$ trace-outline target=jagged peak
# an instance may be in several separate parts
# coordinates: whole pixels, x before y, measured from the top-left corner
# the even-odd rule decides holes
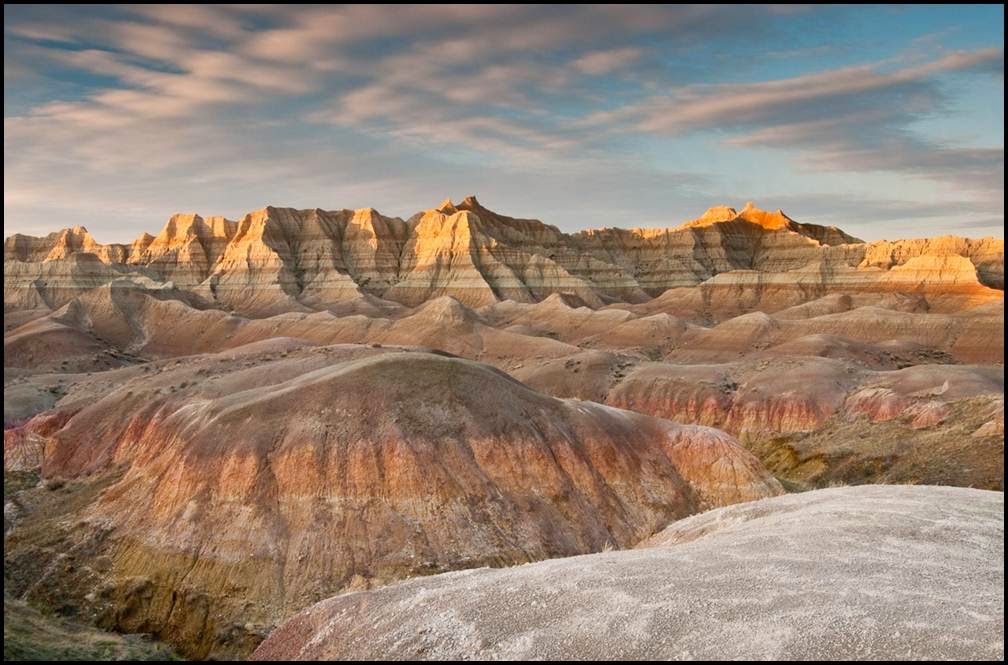
[[[719,205],[708,208],[696,221],[700,221],[713,223],[732,220],[738,217],[738,213],[735,208],[723,205]]]
[[[146,232],[142,232],[133,242],[133,244],[146,241],[148,242],[154,239],[156,237]]]
[[[741,220],[761,227],[768,230],[775,230],[785,228],[795,222],[780,209],[773,212],[768,212],[756,207],[752,201],[748,201],[740,212],[730,206],[720,205],[709,208],[699,217],[681,224],[677,229],[704,227],[716,224]]]
[[[147,240],[148,234],[145,234],[133,242],[133,246],[148,246],[152,244],[158,247],[185,242],[197,237],[201,243],[209,239],[231,239],[238,224],[221,216],[213,216],[205,218],[196,213],[177,213],[172,215],[157,236]]]
[[[243,225],[249,224],[262,225],[273,216],[277,213],[277,208],[273,206],[265,206],[265,207],[246,213],[243,217],[240,223]]]
[[[52,245],[44,260],[51,260],[67,258],[80,251],[89,252],[100,250],[101,246],[95,242],[85,227],[78,225],[71,227],[65,228],[55,234],[50,234],[49,238],[52,238]]]
[[[769,212],[759,209],[750,200],[739,215],[739,219],[755,224],[767,229],[777,229],[786,227],[795,221],[790,218],[779,208],[774,212]]]
[[[152,244],[156,237],[146,232],[144,232],[133,240],[129,246],[127,256],[128,262],[135,262],[136,257],[140,255]]]
[[[202,217],[198,213],[192,212],[176,212],[169,218],[169,222],[175,221],[176,222],[188,222],[190,223],[196,220],[202,220]]]
[[[424,227],[429,229],[434,228],[438,229],[450,226],[460,231],[468,231],[477,227],[480,221],[480,217],[470,210],[457,208],[453,206],[449,209],[440,208],[425,211],[418,214],[414,228]]]
[[[384,215],[378,210],[372,207],[366,207],[350,211],[349,221],[358,224],[364,223],[373,226],[376,222],[385,223],[389,222],[401,224],[406,222],[398,217]]]
[[[282,210],[294,210],[292,209],[271,205],[267,205],[263,207],[249,212],[242,217],[242,221],[249,219],[264,220]]]
[[[175,213],[169,219],[156,238],[159,240],[169,240],[176,239],[184,235],[195,233],[194,227],[202,223],[204,219],[196,213]]]
[[[490,218],[499,221],[531,221],[506,216],[488,209],[479,202],[475,195],[467,195],[455,208],[461,211],[468,211],[479,216]]]
[[[494,211],[482,205],[477,199],[475,195],[469,195],[456,207],[460,210],[469,211],[476,216],[483,222],[497,226],[505,226],[522,233],[534,233],[542,231],[554,235],[557,239],[564,235],[557,226],[548,224],[537,218],[524,218],[507,216]]]
[[[479,218],[479,212],[486,211],[478,202],[473,194],[464,198],[460,203],[456,204],[449,198],[444,200],[438,207],[421,214],[423,215],[432,212],[447,216],[453,218],[457,215],[464,215],[466,221],[472,221]]]

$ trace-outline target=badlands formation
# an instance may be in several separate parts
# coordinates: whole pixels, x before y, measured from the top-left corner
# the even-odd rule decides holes
[[[601,229],[567,234],[540,221],[502,216],[470,197],[401,219],[363,210],[264,208],[237,221],[182,213],[128,245],[100,244],[82,227],[4,241],[5,600],[109,631],[151,634],[184,656],[284,658],[463,657],[978,657],[1003,657],[1003,240],[955,238],[864,242],[836,228],[796,222],[782,212],[717,207],[673,229]],[[910,598],[929,597],[922,622]],[[960,486],[954,488],[868,487],[877,484]]]

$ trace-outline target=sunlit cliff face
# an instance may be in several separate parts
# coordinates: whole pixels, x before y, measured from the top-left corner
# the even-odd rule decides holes
[[[568,235],[538,220],[513,218],[488,210],[472,195],[456,205],[449,200],[405,220],[385,216],[372,209],[323,211],[269,207],[248,214],[238,221],[188,214],[174,215],[156,237],[145,233],[129,245],[98,244],[82,226],[41,237],[14,235],[4,244],[12,283],[8,300],[28,306],[56,307],[120,271],[139,270],[216,306],[253,315],[318,309],[370,295],[411,307],[440,296],[450,296],[473,308],[505,300],[536,303],[553,294],[567,294],[595,308],[611,302],[642,303],[673,288],[702,286],[703,290],[736,289],[740,277],[719,274],[753,269],[767,274],[752,278],[760,290],[757,300],[731,307],[732,300],[701,306],[717,319],[763,303],[797,304],[812,289],[824,296],[830,289],[911,291],[924,283],[933,294],[971,294],[981,301],[1004,283],[998,241],[952,238],[918,241],[865,243],[835,227],[796,222],[781,211],[766,212],[749,203],[740,212],[725,206],[710,208],[698,218],[668,229],[603,229]],[[39,271],[49,274],[62,266],[71,272],[67,279],[34,280]],[[66,264],[52,262],[76,255],[82,257]]]

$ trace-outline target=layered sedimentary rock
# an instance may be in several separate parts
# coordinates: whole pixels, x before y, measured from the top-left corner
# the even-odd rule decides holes
[[[191,656],[238,654],[255,633],[291,612],[341,589],[365,587],[419,574],[481,565],[503,565],[629,546],[671,521],[710,507],[779,494],[780,487],[751,454],[722,432],[663,420],[586,402],[552,399],[480,363],[442,356],[367,347],[311,347],[273,343],[134,372],[101,398],[82,396],[63,400],[46,418],[62,412],[66,424],[54,432],[42,422],[24,426],[19,440],[5,441],[5,458],[44,438],[43,477],[75,479],[108,478],[104,490],[75,514],[72,538],[94,548],[87,559],[95,563],[95,571],[62,570],[17,592],[29,599],[63,593],[103,625],[130,632],[155,632]],[[31,556],[26,540],[8,540],[15,567]],[[23,466],[31,450],[17,458]]]
[[[867,486],[808,492],[719,509],[676,522],[637,549],[553,560],[504,570],[476,570],[413,580],[381,589],[335,596],[299,613],[274,632],[253,654],[253,660],[421,659],[532,660],[584,659],[657,660],[826,660],[852,658],[888,660],[977,658],[1004,659],[1003,493],[954,488]]]
[[[1001,487],[1004,451],[997,433],[1003,430],[1003,344],[990,342],[1003,339],[1003,307],[999,303],[952,315],[876,307],[854,307],[851,295],[830,296],[770,315],[753,311],[707,329],[667,314],[641,315],[622,308],[591,309],[555,294],[540,303],[495,303],[475,311],[446,295],[408,311],[383,309],[380,302],[358,301],[367,313],[288,313],[253,320],[210,309],[197,309],[163,293],[123,280],[85,293],[60,310],[19,327],[5,337],[5,365],[25,372],[106,370],[137,361],[135,357],[160,358],[219,351],[280,336],[317,344],[350,343],[429,347],[493,364],[549,394],[590,400],[669,419],[721,428],[741,438],[774,472],[797,483],[815,486],[836,482],[920,482]],[[930,397],[902,392],[864,404],[882,403],[889,419],[853,406],[865,390],[878,397],[896,377],[912,375],[930,383],[927,390],[949,389]],[[12,413],[30,415],[53,404],[53,380],[11,385]],[[991,363],[995,366],[955,366],[955,362]],[[910,299],[890,307],[916,307]]]
[[[586,399],[681,422],[699,423],[729,431],[751,449],[776,475],[802,486],[822,486],[831,483],[891,482],[963,485],[994,489],[1003,488],[1003,417],[1004,371],[1001,366],[919,364],[901,369],[871,370],[843,358],[816,358],[775,353],[772,349],[746,360],[729,363],[682,364],[645,361],[598,351],[514,369],[513,373],[532,387],[554,395]]]
[[[441,296],[409,309],[367,294],[343,302],[339,310],[287,312],[264,318],[247,318],[205,306],[162,283],[122,278],[79,295],[54,313],[36,317],[5,334],[5,366],[23,373],[104,371],[146,360],[220,351],[280,337],[315,344],[357,343],[431,348],[495,365],[548,394],[594,401],[674,420],[717,427],[741,438],[777,475],[804,486],[819,486],[835,482],[924,482],[1000,488],[1003,474],[1003,448],[997,433],[1003,430],[1003,345],[1004,323],[1002,300],[959,312],[930,312],[923,295],[882,293],[872,306],[856,306],[865,296],[837,293],[768,314],[757,310],[708,327],[664,312],[650,313],[638,305],[592,309],[576,296],[554,294],[537,303],[495,302],[474,310],[449,296]],[[950,390],[931,398],[908,395],[885,400],[889,420],[846,405],[860,391],[884,386],[898,371],[928,377],[936,390],[949,378]],[[12,423],[52,406],[59,382],[42,378],[8,382]]]
[[[130,264],[144,265],[164,280],[185,288],[192,288],[205,280],[211,268],[219,260],[236,231],[236,223],[218,216],[205,220],[197,214],[177,214],[172,217],[156,237],[142,236],[131,246],[128,260]]]
[[[211,308],[197,308],[177,298],[164,297],[163,289],[148,289],[131,281],[122,280],[94,289],[57,310],[16,328],[5,336],[5,365],[29,370],[85,368],[87,359],[103,349],[116,354],[140,354],[148,359],[218,351],[276,337],[296,338],[318,344],[350,343],[393,344],[434,348],[472,359],[500,365],[514,358],[558,358],[577,352],[577,347],[548,337],[532,336],[492,326],[480,316],[448,295],[430,301],[412,310],[391,312],[365,299],[345,302],[356,309],[340,314],[329,312],[289,312],[264,318],[243,318]]]
[[[46,310],[58,308],[77,296],[123,276],[127,269],[120,264],[105,264],[93,253],[73,253],[64,259],[32,262],[4,260],[4,287],[5,311]]]
[[[596,306],[602,304],[601,298],[638,301],[646,298],[631,277],[618,267],[580,255],[558,230],[539,221],[504,217],[482,207],[474,197],[468,197],[458,206],[447,200],[437,209],[425,213],[416,218],[411,239],[405,249],[401,268],[402,280],[385,293],[384,297],[413,305],[431,297],[450,295],[469,305],[479,306],[502,300],[535,302],[555,293],[565,293]]]
[[[208,278],[196,289],[201,295],[230,309],[262,315],[309,308],[324,308],[326,304],[360,297],[365,292],[382,292],[397,278],[399,257],[406,227],[401,220],[384,217],[372,210],[326,212],[317,209],[301,211],[271,207],[245,216],[238,224],[235,234],[211,268]]]
[[[990,238],[975,240],[951,237],[906,241],[865,243],[835,228],[798,223],[780,211],[765,212],[749,204],[740,212],[723,206],[710,209],[696,220],[668,229],[605,229],[567,234],[538,220],[507,217],[483,207],[473,196],[456,205],[449,200],[406,221],[383,216],[371,209],[326,211],[268,207],[236,221],[185,213],[172,217],[156,238],[145,234],[130,245],[100,245],[80,226],[41,238],[15,235],[5,241],[5,272],[12,284],[5,288],[5,310],[60,306],[100,277],[76,281],[80,269],[62,263],[85,253],[121,273],[124,265],[199,295],[212,306],[256,316],[309,309],[323,309],[370,294],[411,306],[446,294],[474,307],[501,301],[537,302],[559,293],[596,308],[607,303],[643,303],[660,294],[668,312],[691,311],[718,321],[747,308],[774,311],[839,291],[857,294],[916,293],[951,308],[982,304],[998,297],[1003,286],[1003,241]]]
[[[782,272],[800,268],[823,254],[825,246],[862,243],[837,229],[796,223],[780,211],[769,213],[756,209],[750,202],[740,214],[732,208],[721,206],[709,209],[700,218],[671,229],[606,229],[581,232],[574,237],[585,251],[630,269],[642,287],[653,297],[670,288],[693,286],[721,273],[739,270]],[[857,251],[842,248],[832,254],[842,258],[849,252],[853,258]]]
[[[1004,253],[1003,240],[988,238],[974,240],[951,236],[941,236],[935,238],[893,241],[881,241],[870,243],[866,249],[861,265],[888,269],[896,265],[903,264],[916,257],[927,256],[962,256],[968,258],[974,265],[983,284],[1004,290]]]
[[[128,249],[122,245],[113,244],[107,245],[98,244],[83,226],[74,226],[50,234],[44,237],[37,237],[15,234],[6,239],[4,248],[5,260],[15,260],[23,262],[37,262],[63,259],[75,253],[93,253],[106,263],[123,263],[128,255]]]
[[[84,238],[68,246],[78,248],[67,252],[56,233],[44,239],[14,236],[5,243],[5,273],[17,280],[5,289],[6,309],[25,309],[32,304],[57,308],[82,291],[101,283],[100,276],[71,289],[77,270],[59,260],[93,253],[112,268],[128,263],[118,271],[137,270],[199,296],[212,306],[258,315],[323,308],[328,304],[359,297],[364,293],[381,293],[398,280],[400,256],[407,229],[403,221],[385,217],[370,209],[333,211],[268,208],[249,214],[236,223],[217,216],[205,219],[193,214],[174,215],[156,238],[145,234],[128,247],[119,245],[99,246],[81,229],[75,235]],[[21,295],[21,291],[37,291],[39,281],[52,290],[50,272],[61,279],[58,292],[46,298]]]

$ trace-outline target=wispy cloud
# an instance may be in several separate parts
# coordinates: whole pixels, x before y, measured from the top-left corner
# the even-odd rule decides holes
[[[884,69],[885,63],[843,68],[777,80],[741,83],[687,86],[668,95],[654,97],[621,108],[589,114],[578,122],[585,127],[676,136],[714,130],[731,145],[798,150],[803,161],[816,169],[852,171],[892,171],[913,174],[991,194],[993,190],[1003,191],[1003,147],[981,148],[961,147],[914,132],[914,123],[944,111],[947,101],[937,80],[942,75],[959,72],[985,73],[999,78],[1003,87],[1003,50],[996,47],[967,52],[952,53],[924,63]]]
[[[1003,48],[982,43],[921,60],[914,49],[921,37],[910,36],[870,62],[843,62],[832,44],[788,23],[816,17],[812,8],[677,6],[306,6],[174,6],[5,8],[5,210],[40,219],[56,208],[103,216],[99,201],[117,200],[118,219],[165,206],[180,198],[230,208],[254,196],[318,197],[314,205],[343,205],[332,192],[375,191],[388,200],[420,200],[425,189],[436,199],[462,182],[480,184],[515,198],[545,182],[569,200],[546,204],[564,215],[568,226],[587,223],[575,208],[627,210],[624,226],[661,218],[660,192],[671,198],[666,207],[679,211],[687,192],[691,202],[756,176],[731,165],[730,155],[762,152],[768,160],[789,161],[794,186],[814,190],[808,172],[882,172],[901,178],[944,182],[967,192],[988,220],[1003,207],[1003,146],[1000,139],[963,144],[954,136],[919,129],[920,120],[956,116],[945,81],[966,76],[1000,96],[1003,88]],[[610,188],[633,199],[623,206],[599,203],[608,178]],[[859,198],[872,199],[873,183],[865,178]]]
[[[629,47],[623,48],[606,50],[589,53],[578,58],[572,63],[574,68],[586,74],[597,75],[604,75],[627,66],[640,58],[642,54],[642,49]]]

